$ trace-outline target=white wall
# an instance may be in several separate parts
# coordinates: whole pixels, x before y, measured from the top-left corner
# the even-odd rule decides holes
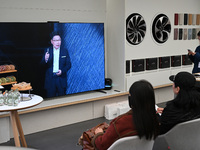
[[[140,79],[146,79],[151,82],[154,86],[158,86],[171,83],[168,78],[171,75],[180,71],[192,71],[192,65],[163,69],[159,69],[151,71],[144,71],[137,73],[131,72],[130,74],[126,74],[125,69],[126,64],[126,60],[142,59],[169,56],[180,55],[187,54],[187,48],[194,50],[199,43],[198,40],[174,40],[174,28],[200,28],[200,26],[196,25],[182,25],[174,26],[174,14],[177,13],[199,14],[200,12],[199,8],[200,1],[196,0],[179,0],[175,1],[153,0],[148,1],[144,0],[137,1],[135,0],[107,0],[107,8],[109,13],[107,15],[108,38],[108,43],[107,51],[112,53],[108,53],[108,62],[110,61],[108,69],[108,75],[115,79],[115,83],[114,84],[117,88],[119,85],[121,89],[127,91],[132,83]],[[126,20],[128,16],[133,13],[138,13],[143,16],[146,23],[146,33],[144,39],[140,44],[136,45],[131,45],[126,39]],[[159,44],[155,42],[152,36],[152,22],[156,15],[161,13],[167,15],[170,20],[171,24],[171,33],[168,40],[164,44]],[[125,75],[124,79],[122,77]]]
[[[45,22],[50,21],[71,22],[104,22],[106,17],[105,13],[106,9],[106,0],[72,0],[56,0],[58,1],[50,0],[33,0],[35,1],[29,0],[1,0],[0,11],[1,12],[0,19],[1,22],[26,22],[24,21],[33,22]]]
[[[129,0],[125,0],[126,4],[125,15],[125,20],[130,14],[134,13],[138,13],[142,15],[146,23],[147,29],[146,34],[144,39],[140,44],[136,45],[133,45],[129,44],[126,40],[126,45],[125,49],[126,53],[126,59],[150,58],[154,57],[167,56],[171,56],[175,55],[186,54],[188,48],[194,50],[199,43],[197,40],[173,40],[174,36],[174,31],[173,29],[178,27],[187,28],[195,28],[200,27],[200,26],[194,25],[190,25],[174,26],[174,14],[177,13],[184,13],[199,14],[200,12],[199,5],[200,7],[200,1],[196,0],[178,0],[174,1],[170,0],[166,1],[162,0],[153,0],[149,1],[143,0],[137,1]],[[153,39],[152,36],[151,32],[152,24],[153,20],[157,14],[161,14],[160,13],[167,15],[170,20],[171,24],[171,33],[169,38],[165,43],[161,44],[156,43]]]
[[[113,80],[113,85],[116,89],[121,90],[125,90],[125,67],[124,63],[125,53],[124,49],[125,47],[124,39],[125,31],[123,27],[124,21],[124,17],[125,5],[124,1],[120,0],[107,0],[107,20],[106,18],[107,24],[107,43],[111,43],[112,44],[107,44],[107,76]]]

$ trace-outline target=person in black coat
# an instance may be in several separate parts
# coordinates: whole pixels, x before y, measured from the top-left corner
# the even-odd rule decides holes
[[[167,103],[166,106],[163,111],[160,120],[160,134],[163,134],[167,132],[177,124],[183,122],[184,122],[195,119],[200,118],[200,92],[196,91],[199,85],[195,78],[191,73],[187,72],[180,72],[176,75],[174,75],[170,76],[170,80],[173,81],[173,91],[175,95],[175,98]]]
[[[49,97],[60,96],[65,95],[67,86],[67,72],[71,67],[71,63],[70,58],[68,52],[68,50],[62,47],[61,46],[61,37],[59,33],[60,32],[55,31],[51,33],[51,44],[53,45],[46,49],[43,57],[41,63],[45,67],[46,71],[45,76],[45,81],[44,88],[45,88],[47,93],[47,97]]]

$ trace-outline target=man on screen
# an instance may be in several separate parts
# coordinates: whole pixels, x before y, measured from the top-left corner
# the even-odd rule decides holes
[[[45,50],[44,55],[41,62],[44,66],[46,70],[45,77],[45,83],[44,88],[45,88],[47,93],[47,97],[61,96],[65,94],[67,86],[67,72],[71,67],[71,63],[69,55],[67,49],[61,47],[61,37],[59,33],[60,32],[55,31],[50,34],[52,47],[51,46]]]

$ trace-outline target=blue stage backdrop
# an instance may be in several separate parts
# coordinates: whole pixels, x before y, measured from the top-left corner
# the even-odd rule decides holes
[[[54,30],[61,30],[62,36],[62,46],[67,48],[69,53],[72,65],[71,69],[68,72],[67,78],[68,80],[68,87],[66,93],[67,94],[77,93],[82,92],[100,89],[103,89],[105,86],[105,67],[104,44],[104,23],[54,23]]]

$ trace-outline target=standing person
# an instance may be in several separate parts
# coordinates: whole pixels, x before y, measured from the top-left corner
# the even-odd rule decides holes
[[[158,134],[158,130],[159,126],[156,114],[155,105],[155,99],[154,90],[152,86],[149,82],[143,80],[135,82],[131,85],[129,92],[129,105],[131,109],[131,110],[124,114],[119,116],[113,120],[111,122],[105,133],[103,131],[100,127],[95,130],[95,135],[93,139],[92,140],[93,145],[95,149],[104,150],[108,149],[115,141],[123,137],[137,135],[141,138],[143,137],[147,139],[148,140],[154,139],[156,138]]]
[[[45,50],[45,52],[41,62],[44,66],[46,70],[45,77],[45,83],[44,88],[45,88],[47,93],[47,97],[61,96],[65,94],[67,86],[67,72],[71,67],[71,63],[69,55],[67,49],[61,47],[61,37],[59,33],[60,32],[55,31],[50,34],[51,42],[52,46],[51,46]]]
[[[188,50],[188,54],[190,59],[194,64],[194,66],[192,72],[193,73],[200,73],[200,44],[198,47],[197,45],[195,52],[194,52],[190,50]],[[200,43],[200,30],[197,34],[197,36]]]
[[[198,118],[200,118],[200,94],[195,87],[197,84],[195,77],[190,73],[186,72],[179,72],[176,76],[172,75],[169,79],[173,82],[173,91],[175,95],[175,98],[167,103],[162,113],[160,120],[161,125],[160,126],[160,134],[163,134],[167,132],[173,127],[177,124],[183,122]]]

